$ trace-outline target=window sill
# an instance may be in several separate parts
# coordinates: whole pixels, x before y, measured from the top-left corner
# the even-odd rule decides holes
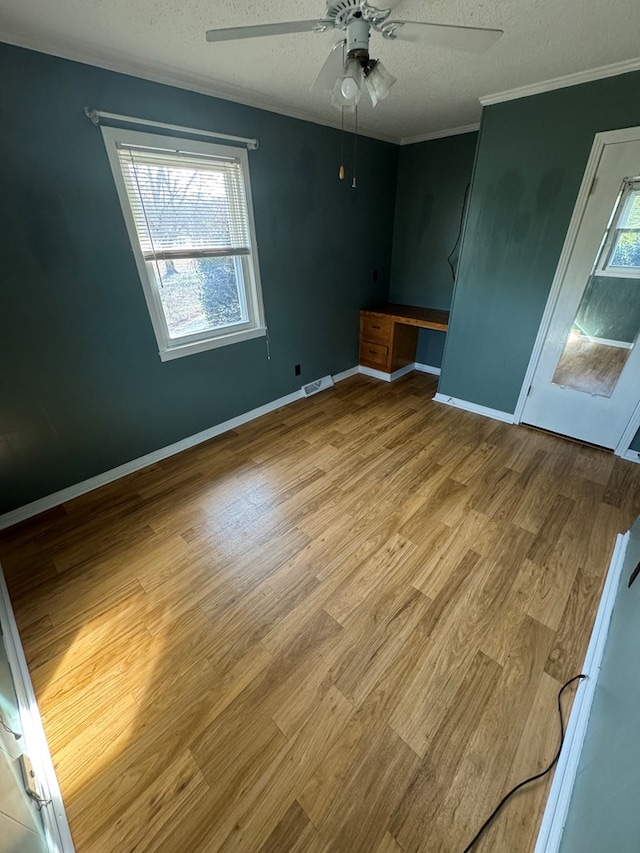
[[[162,361],[166,361],[220,347],[237,343],[266,335],[266,327],[259,327],[251,329],[233,332],[207,339],[200,340],[173,346],[164,350],[160,350],[159,354]]]
[[[621,270],[608,268],[609,269],[596,270],[594,274],[595,277],[605,277],[629,279],[635,279],[640,278],[640,269],[633,267],[634,268],[620,269]]]

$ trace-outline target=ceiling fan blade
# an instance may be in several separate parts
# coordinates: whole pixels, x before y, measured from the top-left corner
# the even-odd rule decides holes
[[[481,53],[487,50],[503,35],[503,31],[498,29],[478,28],[405,21],[386,21],[382,28],[383,35],[387,38],[420,43],[457,50],[476,53]]]
[[[367,5],[372,6],[377,9],[382,10],[393,10],[405,0],[367,0]]]
[[[340,40],[332,48],[325,62],[317,76],[310,90],[314,94],[330,94],[334,87],[337,78],[343,75],[345,70],[344,53],[345,40]]]
[[[207,30],[206,35],[207,42],[218,42],[230,40],[244,39],[312,31],[316,29],[320,30],[333,28],[333,22],[314,19],[315,20],[294,21],[260,25]]]

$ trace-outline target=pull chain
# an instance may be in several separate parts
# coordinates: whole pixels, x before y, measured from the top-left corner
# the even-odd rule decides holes
[[[343,181],[345,177],[344,156],[344,105],[341,108],[341,153],[340,158],[339,179]]]
[[[358,109],[356,104],[355,109],[355,122],[354,145],[354,160],[353,171],[352,188],[357,188],[357,147],[358,125]]]

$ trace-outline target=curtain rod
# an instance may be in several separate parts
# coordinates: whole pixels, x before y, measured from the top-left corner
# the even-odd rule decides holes
[[[254,139],[220,133],[199,129],[142,119],[129,116],[105,112],[85,107],[84,112],[94,125],[98,126],[100,123],[100,119],[105,119],[133,124],[153,127],[195,135],[205,136],[220,140],[224,140],[243,143],[249,149],[254,150],[258,148],[258,140]]]

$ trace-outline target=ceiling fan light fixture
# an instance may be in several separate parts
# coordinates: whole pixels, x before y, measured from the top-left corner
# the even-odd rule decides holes
[[[346,41],[343,39],[334,44],[327,58],[310,90],[314,94],[323,96],[328,100],[332,93],[335,83],[337,77],[341,77],[344,73],[344,50]]]
[[[423,21],[390,20],[391,11],[404,0],[326,0],[326,8],[323,18],[212,29],[206,32],[207,42],[220,42],[303,33],[338,31],[341,35],[332,48],[311,89],[313,95],[321,95],[340,110],[355,111],[365,86],[374,107],[389,94],[391,88],[397,81],[378,60],[371,59],[369,50],[372,33],[391,41],[417,42],[423,45],[482,54],[487,50],[504,34],[500,29],[431,23]]]
[[[359,94],[360,88],[356,80],[352,77],[349,76],[342,78],[341,89],[342,96],[349,101],[353,101]]]
[[[364,79],[365,85],[374,107],[382,100],[387,97],[392,87],[398,81],[384,66],[380,61],[376,61],[371,69]]]
[[[363,73],[359,61],[355,60],[348,60],[343,74],[337,77],[332,92],[331,103],[338,108],[354,108],[358,103],[362,93],[362,87],[361,85]]]

